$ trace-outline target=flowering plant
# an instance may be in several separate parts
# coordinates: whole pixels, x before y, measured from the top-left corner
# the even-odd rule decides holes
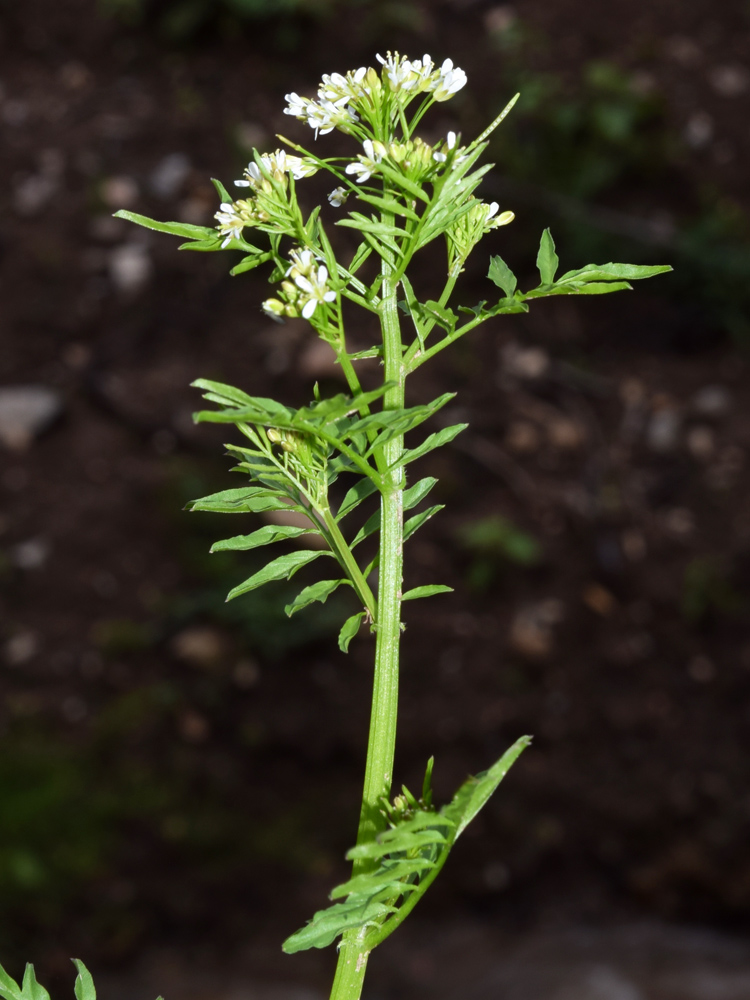
[[[432,476],[407,483],[407,468],[427,453],[451,441],[466,425],[445,426],[407,449],[404,438],[454,398],[450,391],[427,403],[406,406],[405,381],[423,362],[496,315],[526,312],[532,299],[553,295],[602,294],[632,287],[628,282],[670,270],[616,263],[592,264],[557,275],[558,259],[549,229],[542,234],[537,261],[541,284],[524,293],[502,257],[492,257],[487,278],[503,295],[468,308],[451,306],[454,287],[473,248],[488,232],[510,224],[514,216],[474,194],[491,165],[476,166],[491,134],[516,102],[518,94],[482,134],[467,144],[453,131],[431,145],[414,133],[431,105],[448,100],[466,84],[466,74],[448,58],[439,66],[427,55],[415,60],[390,52],[373,66],[323,76],[315,99],[288,93],[285,113],[306,123],[319,138],[335,129],[355,139],[360,147],[354,156],[324,158],[292,141],[282,140],[292,151],[257,152],[236,185],[244,195],[235,199],[215,180],[221,203],[214,228],[159,222],[122,210],[117,216],[185,239],[181,249],[240,251],[232,275],[270,264],[275,293],[261,307],[273,319],[303,317],[332,348],[350,391],[324,399],[316,388],[311,403],[298,409],[203,378],[193,383],[216,408],[199,411],[195,420],[235,425],[241,441],[227,446],[250,483],[190,502],[191,510],[233,513],[295,512],[305,518],[305,526],[275,523],[216,542],[211,551],[245,551],[314,533],[323,546],[285,551],[229,592],[231,600],[272,581],[287,579],[320,557],[336,569],[331,577],[306,585],[286,608],[288,615],[328,598],[339,586],[351,587],[361,608],[342,624],[338,645],[344,653],[362,630],[376,634],[371,722],[357,842],[347,856],[353,863],[352,878],[332,891],[333,903],[283,943],[287,952],[328,945],[340,938],[338,964],[331,997],[342,1000],[359,998],[370,952],[398,927],[436,878],[457,838],[487,801],[530,739],[523,736],[487,771],[466,780],[449,804],[439,809],[432,802],[430,759],[419,797],[406,790],[391,798],[396,729],[402,603],[450,591],[440,583],[403,590],[403,543],[443,507],[432,505],[405,519],[404,514],[421,504],[437,482]],[[346,263],[334,251],[319,205],[306,215],[298,201],[297,184],[321,170],[332,176],[329,204],[338,211],[351,199],[359,204],[336,223],[357,233],[357,246]],[[445,281],[439,299],[421,300],[406,273],[415,254],[439,238],[446,242]],[[379,319],[381,339],[364,350],[352,352],[345,324],[345,303],[352,303]],[[6,1000],[38,1000],[33,972],[27,989],[0,974],[0,995]],[[365,391],[355,366],[364,357],[381,359],[382,380]],[[378,508],[355,529],[348,529],[355,510],[373,494],[379,498]],[[356,549],[368,536],[380,534],[376,555],[365,562]],[[341,498],[334,486],[343,477],[355,481]]]

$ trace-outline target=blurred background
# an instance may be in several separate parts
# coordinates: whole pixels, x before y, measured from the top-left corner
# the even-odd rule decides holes
[[[593,262],[672,263],[675,272],[610,298],[537,302],[528,316],[497,318],[412,379],[412,402],[458,390],[450,419],[468,419],[471,429],[423,465],[447,509],[409,543],[407,584],[451,583],[456,593],[408,607],[396,783],[416,787],[431,753],[441,800],[526,731],[536,739],[460,845],[425,903],[373,960],[369,997],[479,997],[597,1000],[739,1000],[750,995],[750,953],[741,940],[750,916],[750,510],[749,285],[750,4],[727,0],[531,1],[513,6],[478,0],[0,0],[0,793],[0,959],[15,976],[32,959],[45,982],[71,989],[70,955],[81,955],[116,996],[323,997],[335,955],[282,956],[279,943],[314,913],[347,871],[343,856],[355,834],[368,716],[372,642],[361,636],[343,656],[334,639],[350,605],[331,601],[286,620],[281,583],[225,605],[225,592],[255,569],[252,554],[207,555],[211,541],[237,532],[238,520],[182,512],[186,500],[241,483],[222,456],[222,431],[192,424],[195,377],[211,377],[300,406],[314,385],[340,392],[340,374],[304,322],[273,325],[258,308],[269,289],[262,274],[229,278],[233,254],[178,254],[176,241],[111,218],[116,209],[209,225],[218,206],[210,176],[232,182],[256,148],[274,150],[277,131],[312,146],[311,130],[283,114],[285,92],[313,93],[320,75],[371,63],[385,49],[452,60],[468,72],[469,86],[425,121],[424,137],[478,134],[517,90],[522,99],[490,144],[496,167],[481,191],[518,217],[474,252],[457,302],[488,298],[487,258],[498,253],[528,282],[542,228],[550,225],[564,270]],[[436,259],[427,254],[415,281],[429,291]]]

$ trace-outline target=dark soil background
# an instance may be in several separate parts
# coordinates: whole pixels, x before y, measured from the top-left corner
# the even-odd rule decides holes
[[[463,841],[414,922],[452,915],[513,930],[544,924],[649,917],[742,930],[750,918],[750,628],[750,400],[748,396],[750,7],[727,0],[532,1],[512,7],[474,0],[297,4],[129,0],[6,0],[0,4],[0,282],[0,386],[46,387],[51,411],[47,426],[27,438],[6,430],[0,453],[0,952],[11,972],[32,959],[48,982],[69,977],[69,954],[111,971],[158,947],[216,962],[249,947],[262,974],[325,984],[333,954],[283,958],[279,942],[311,916],[346,871],[343,855],[354,839],[368,716],[371,641],[361,636],[344,657],[334,639],[349,606],[332,602],[287,621],[281,584],[225,606],[225,591],[254,570],[253,560],[207,555],[211,541],[237,532],[238,520],[181,512],[186,500],[240,483],[222,456],[222,433],[191,423],[195,377],[212,377],[299,405],[310,398],[313,382],[340,392],[340,376],[305,324],[271,325],[258,308],[268,289],[261,276],[228,277],[231,255],[178,254],[175,241],[110,218],[118,208],[209,225],[218,204],[209,177],[238,178],[253,146],[273,150],[277,131],[311,145],[313,133],[283,114],[285,92],[312,93],[320,74],[359,66],[386,49],[452,59],[469,73],[468,87],[429,118],[424,134],[478,133],[518,89],[523,97],[490,149],[498,166],[484,190],[518,215],[477,250],[456,301],[471,304],[490,295],[486,259],[497,252],[529,278],[540,231],[550,225],[565,269],[608,260],[674,264],[676,272],[610,298],[538,302],[527,316],[494,320],[412,379],[413,402],[456,389],[451,416],[471,423],[455,444],[423,464],[447,508],[408,545],[407,583],[448,582],[456,592],[407,608],[397,778],[414,788],[431,753],[442,799],[527,731],[536,739]],[[416,279],[428,291],[433,267],[428,257]]]

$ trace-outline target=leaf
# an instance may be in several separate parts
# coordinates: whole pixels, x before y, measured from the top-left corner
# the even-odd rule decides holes
[[[401,467],[423,456],[429,452],[451,441],[462,431],[468,427],[468,423],[463,423],[450,426],[430,435],[416,448],[404,451],[400,459],[393,465],[393,469]]]
[[[672,267],[668,265],[651,266],[616,263],[611,262],[603,265],[590,264],[578,269],[567,272],[559,278],[557,282],[565,282],[579,277],[586,281],[634,280],[643,279],[672,271]]]
[[[217,192],[222,203],[233,203],[235,199],[227,190],[224,186],[221,181],[215,178],[211,178],[211,181]]]
[[[375,901],[360,902],[360,897],[356,896],[353,900],[334,905],[316,913],[306,926],[285,940],[282,945],[283,951],[289,955],[306,949],[328,947],[340,934],[349,929],[358,928],[377,923],[394,911],[394,907]]]
[[[442,593],[453,592],[453,588],[443,585],[425,585],[408,591],[401,596],[403,601],[427,597]]]
[[[559,259],[555,251],[555,245],[550,232],[549,228],[546,228],[542,235],[536,263],[541,277],[542,284],[553,284],[559,263]]]
[[[267,525],[248,535],[241,535],[215,542],[210,549],[211,553],[226,551],[245,551],[279,541],[298,537],[303,534],[312,533],[314,529],[287,525]]]
[[[315,602],[325,603],[327,599],[339,586],[348,584],[351,585],[349,580],[344,579],[330,580],[319,581],[303,589],[297,596],[291,604],[285,606],[285,613],[290,617],[297,611],[302,609]]]
[[[517,279],[516,277],[502,258],[498,256],[491,257],[490,265],[487,277],[498,287],[502,289],[505,293],[506,297],[512,298],[515,292],[517,285]]]
[[[378,428],[384,428],[388,433],[384,435],[379,435],[377,439],[368,450],[368,454],[376,447],[384,444],[394,436],[407,433],[428,419],[455,397],[456,393],[446,393],[427,404],[423,404],[412,407],[386,410],[371,414],[356,421],[347,428],[345,436],[350,436]]]
[[[7,974],[0,964],[0,995],[6,1000],[18,1000],[21,995],[21,989],[17,982]]]
[[[344,498],[336,516],[337,521],[344,517],[353,510],[365,499],[373,493],[377,491],[377,487],[371,479],[363,478],[354,485],[347,493]]]
[[[417,505],[438,481],[432,477],[426,477],[404,491],[402,501],[402,509],[406,511]],[[380,528],[381,518],[381,512],[379,508],[368,519],[359,531],[349,546],[353,548]],[[412,533],[421,525],[416,525],[411,532]],[[432,508],[433,513],[442,508]],[[404,540],[408,537],[404,533]],[[406,524],[403,529],[406,533]]]
[[[171,222],[160,222],[127,210],[120,210],[114,214],[114,218],[121,218],[152,230],[178,236],[192,240],[205,240],[216,237],[217,233],[215,229],[185,223]]]
[[[368,194],[362,191],[358,191],[357,196],[358,200],[369,204],[383,212],[401,215],[413,221],[419,221],[419,216],[413,210],[402,203],[391,198],[385,198],[378,196]]]
[[[45,988],[39,984],[36,978],[34,968],[31,963],[27,963],[22,984],[22,997],[26,1000],[50,1000],[49,994]]]
[[[403,542],[407,541],[423,524],[438,512],[443,509],[445,505],[435,505],[409,519],[404,525],[403,532]]]
[[[189,501],[184,510],[220,513],[231,513],[260,512],[271,510],[289,510],[300,509],[295,506],[286,504],[279,494],[264,487],[245,487],[225,490],[205,497]]]
[[[523,736],[514,743],[492,767],[476,776],[468,779],[457,792],[451,803],[443,808],[442,814],[456,825],[456,839],[484,806],[519,755],[531,742],[531,737]]]
[[[434,300],[428,300],[424,303],[416,303],[414,308],[422,320],[431,320],[432,324],[436,324],[451,334],[455,328],[457,320],[457,316],[451,309],[444,306]]]
[[[238,388],[227,384],[205,379],[197,379],[191,383],[191,387],[205,390],[204,398],[225,405],[234,405],[240,408],[254,407],[264,412],[270,417],[289,416],[293,411],[282,404],[273,399],[264,397],[253,397]]]
[[[82,961],[78,959],[73,959],[73,964],[77,967],[78,973],[74,986],[74,990],[77,1000],[96,1000],[96,991],[93,980],[91,975]]]
[[[363,611],[352,616],[345,621],[339,634],[338,641],[338,645],[342,652],[347,653],[351,641],[358,633],[362,620],[365,616],[366,612]]]
[[[364,859],[377,860],[392,852],[407,852],[430,846],[447,844],[449,840],[438,830],[420,830],[403,832],[400,826],[388,833],[398,833],[398,839],[383,842],[379,839],[358,845],[348,851],[346,857],[350,860]],[[433,814],[436,820],[440,818],[438,814]]]
[[[272,255],[267,253],[257,255],[250,255],[245,257],[229,271],[230,275],[235,276],[253,269],[270,260]]]
[[[312,551],[306,550],[293,552],[277,557],[260,570],[231,590],[225,599],[229,601],[270,582],[291,578],[299,569],[321,556],[331,556],[329,551]]]

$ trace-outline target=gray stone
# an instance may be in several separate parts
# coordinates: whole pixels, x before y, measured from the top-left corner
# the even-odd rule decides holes
[[[59,416],[63,408],[61,396],[58,392],[46,386],[34,385],[0,386],[0,441],[8,448],[21,451],[29,447],[33,440]]]

